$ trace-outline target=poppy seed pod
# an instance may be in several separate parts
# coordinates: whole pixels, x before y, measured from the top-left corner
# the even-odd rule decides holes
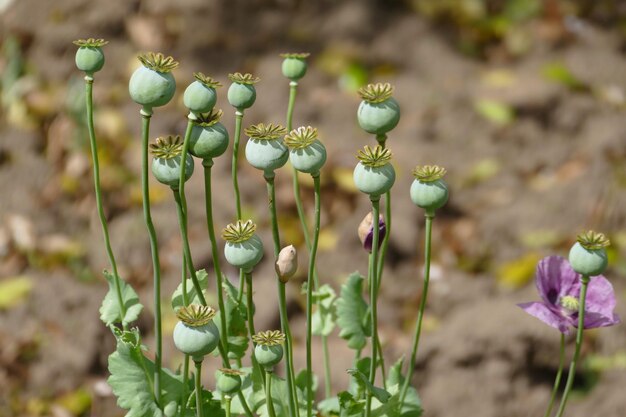
[[[72,42],[79,47],[75,56],[75,62],[78,69],[84,71],[87,75],[91,76],[96,72],[103,68],[105,61],[105,57],[102,51],[101,47],[107,44],[109,42],[102,39],[89,38],[85,40],[82,39]]]
[[[578,236],[577,241],[570,250],[569,255],[569,261],[572,267],[577,273],[590,277],[600,275],[605,271],[608,265],[608,261],[606,248],[611,242],[601,233],[597,233],[593,231],[589,231]]]
[[[311,54],[307,53],[285,53],[280,55],[284,59],[281,67],[283,75],[288,78],[292,81],[297,81],[302,78],[303,78],[306,73],[307,69],[307,65],[306,58]]]
[[[279,253],[278,258],[275,264],[275,268],[281,282],[287,283],[292,276],[296,273],[298,265],[297,251],[293,245],[288,246],[283,248]]]
[[[444,206],[448,200],[448,190],[447,185],[442,178],[447,173],[444,168],[434,165],[425,165],[427,166],[416,167],[413,172],[415,179],[411,185],[410,190],[410,196],[413,203],[425,210],[428,215],[434,215],[434,211]]]
[[[366,145],[364,149],[359,151],[357,158],[360,161],[355,168],[353,172],[353,177],[356,187],[362,192],[368,194],[372,198],[376,198],[390,190],[395,181],[395,170],[390,162],[391,158],[391,154],[389,150],[378,145],[373,149]]]
[[[363,100],[358,108],[357,115],[357,119],[360,127],[368,133],[379,135],[383,135],[395,128],[400,119],[400,108],[396,100],[392,97],[393,87],[388,83],[377,83],[361,88],[358,92]]]
[[[148,109],[165,105],[171,100],[175,92],[176,86],[175,80],[171,72],[173,69],[177,68],[178,64],[171,56],[166,57],[160,53],[149,53],[137,57],[142,64],[132,75],[129,82],[129,92],[132,99],[137,103]]]
[[[242,111],[252,106],[256,99],[256,92],[254,84],[256,84],[260,79],[249,74],[233,73],[228,76],[232,83],[227,92],[227,97],[230,104],[238,110]]]

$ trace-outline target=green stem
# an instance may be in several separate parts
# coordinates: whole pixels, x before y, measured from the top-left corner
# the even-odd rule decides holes
[[[240,192],[238,184],[238,158],[241,129],[243,117],[243,111],[236,110],[235,115],[235,129],[233,149],[232,157],[231,172],[233,187],[235,194],[235,201],[237,217],[238,221],[242,219],[241,207],[241,203]]]
[[[204,175],[205,199],[206,220],[208,232],[211,244],[211,249],[212,253],[214,270],[216,277],[216,289],[218,301],[218,305],[221,312],[220,317],[221,335],[220,340],[225,350],[228,354],[228,332],[226,320],[226,312],[223,294],[223,277],[221,271],[219,259],[218,249],[214,227],[212,205],[212,191],[211,170],[213,163],[213,159],[203,159]]]
[[[309,265],[307,287],[307,298],[306,309],[307,325],[306,348],[307,384],[307,417],[312,417],[313,394],[312,387],[313,383],[312,376],[312,315],[313,293],[313,277],[315,269],[315,263],[319,239],[321,207],[320,202],[320,175],[318,171],[312,175],[314,183],[315,203],[315,212],[313,236],[313,242],[310,249]]]
[[[579,308],[578,325],[576,337],[575,351],[570,366],[567,380],[559,408],[555,417],[560,417],[563,415],[573,384],[575,376],[576,368],[579,357],[583,339],[584,325],[585,305],[587,289],[590,278],[589,276],[581,275],[581,288],[579,298]]]
[[[376,223],[373,228],[372,251],[370,258],[368,275],[370,294],[370,322],[372,339],[371,346],[372,353],[371,354],[370,374],[369,376],[371,385],[375,385],[377,359],[378,337],[377,314],[377,293],[376,276],[378,256],[379,229]],[[380,205],[379,196],[371,196],[373,219],[377,220],[379,217]],[[369,390],[366,395],[366,401],[365,416],[369,417],[371,412],[371,407],[372,395]]]
[[[411,355],[409,361],[406,378],[402,387],[400,398],[401,408],[404,402],[415,366],[416,357],[418,349],[422,326],[423,317],[428,294],[430,273],[432,224],[434,216],[434,213],[427,213],[425,216],[425,223],[424,268],[424,276],[423,289],[419,307],[414,336]]]
[[[382,280],[384,263],[389,244],[389,240],[391,235],[392,218],[391,207],[391,191],[387,191],[385,194],[385,212],[384,219],[386,227],[386,232],[381,244],[376,273],[376,278],[377,294],[380,290]],[[384,357],[382,347],[378,338],[378,351],[380,354],[380,363],[384,387],[386,390],[386,375]],[[386,142],[387,138],[386,134],[376,135],[376,139],[380,145],[384,148],[386,147]],[[375,227],[378,225],[375,219]]]
[[[231,417],[231,398],[229,395],[225,395],[224,397],[225,405],[225,417]]]
[[[184,355],[183,372],[183,380],[182,395],[181,412],[180,416],[185,416],[187,405],[188,397],[187,392],[187,388],[189,376],[189,363],[190,359],[189,355]]]
[[[154,363],[155,363],[154,374],[154,393],[157,404],[161,405],[161,379],[162,357],[162,332],[161,297],[161,278],[160,263],[156,233],[151,216],[149,190],[149,180],[148,173],[149,169],[148,154],[148,148],[150,121],[152,114],[152,110],[144,108],[140,112],[142,116],[142,173],[141,177],[142,189],[143,213],[146,226],[148,231],[151,249],[152,264],[153,268],[154,302],[155,336],[156,345]]]
[[[560,342],[559,365],[550,399],[546,412],[543,417],[549,417],[552,411],[555,399],[560,383],[564,366],[565,340],[565,334],[561,333],[560,338]]]
[[[271,392],[272,372],[267,370],[265,371],[266,379],[266,384],[265,388],[266,398],[266,403],[269,417],[276,417]]]
[[[203,417],[202,396],[202,388],[201,375],[202,361],[194,361],[196,370],[195,377],[196,404],[197,417]]]
[[[192,259],[187,230],[187,217],[183,207],[182,199],[178,189],[172,189],[173,195],[176,203],[179,225],[182,241],[184,257],[186,260],[187,268],[198,297],[202,305],[207,305],[202,289],[199,282],[194,264]]]
[[[281,328],[286,337],[285,345],[286,351],[286,377],[288,389],[290,412],[291,416],[299,416],[299,412],[296,401],[295,382],[295,376],[293,364],[293,351],[292,338],[289,325],[286,306],[286,293],[285,284],[281,282],[276,273],[276,281],[278,286],[279,298],[279,305]],[[277,259],[280,251],[280,239],[275,202],[275,196],[274,173],[263,175],[266,181],[272,230],[273,241],[274,259]]]
[[[325,398],[330,398],[332,394],[331,393],[331,375],[330,360],[330,356],[328,344],[328,338],[326,335],[322,335],[323,363],[324,368],[325,386]]]
[[[100,180],[100,173],[98,152],[95,134],[93,115],[93,78],[89,75],[85,76],[87,122],[93,167],[93,175],[95,195],[97,211],[103,233],[105,248],[109,262],[111,266],[114,279],[114,285],[120,311],[120,321],[124,330],[127,330],[127,325],[124,321],[126,314],[126,307],[123,298],[121,288],[121,284],[116,261],[111,245],[107,221],[102,202],[102,196]]]
[[[254,322],[254,315],[253,288],[252,277],[251,272],[245,272],[246,290],[246,301],[248,324],[250,338],[252,341],[252,337],[256,332]],[[253,353],[251,356],[252,362],[252,366],[259,371],[263,378],[263,383],[265,383],[264,374]],[[253,349],[256,345],[253,340]]]

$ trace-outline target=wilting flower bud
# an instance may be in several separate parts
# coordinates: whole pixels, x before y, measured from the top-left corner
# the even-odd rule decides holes
[[[367,251],[371,253],[372,249],[373,235],[373,215],[370,211],[365,217],[360,224],[358,228],[358,235],[361,242],[363,246]],[[384,238],[386,233],[386,227],[383,216],[380,214],[378,228],[379,226],[379,248]]]
[[[283,248],[279,253],[278,258],[275,265],[277,273],[281,282],[287,283],[289,279],[296,273],[298,264],[297,256],[297,252],[293,244]]]

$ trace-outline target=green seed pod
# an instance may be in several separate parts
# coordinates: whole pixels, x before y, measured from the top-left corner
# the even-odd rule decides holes
[[[390,162],[391,154],[388,149],[384,149],[379,145],[372,149],[368,146],[365,146],[364,150],[360,151],[357,157],[360,161],[355,168],[353,173],[353,177],[356,187],[362,192],[374,197],[380,196],[390,190],[395,181],[395,171]]]
[[[264,250],[262,240],[255,234],[256,226],[251,220],[243,222],[239,219],[236,223],[228,225],[222,232],[222,237],[226,242],[224,250],[225,257],[228,263],[237,268],[242,269],[246,272],[250,272],[260,261],[263,256]]]
[[[244,373],[236,369],[222,368],[218,377],[217,378],[217,389],[223,394],[232,396],[240,391],[242,383],[241,377]]]
[[[184,105],[193,113],[197,114],[210,112],[216,104],[217,98],[216,88],[222,85],[218,82],[200,72],[198,72],[193,74],[196,81],[192,82],[185,90],[183,98]]]
[[[177,67],[178,63],[171,57],[166,57],[160,53],[149,53],[139,56],[138,58],[142,64],[132,75],[129,82],[129,92],[133,101],[149,109],[162,106],[168,103],[174,95],[176,87],[176,83],[171,71]]]
[[[416,167],[413,172],[415,179],[411,185],[410,192],[410,197],[414,204],[426,210],[427,213],[434,214],[434,211],[444,206],[448,199],[448,188],[446,184],[442,179],[447,170],[438,166],[428,166]]]
[[[204,356],[212,352],[218,345],[220,338],[219,330],[213,321],[216,311],[211,307],[192,304],[178,310],[176,314],[179,320],[174,329],[173,336],[175,346],[182,352],[193,357],[194,361],[201,361]]]
[[[157,138],[156,143],[150,145],[150,149],[153,155],[153,159],[151,167],[152,172],[158,181],[174,189],[178,189],[182,157],[181,155],[183,144],[180,136],[168,136],[166,137]],[[194,169],[194,162],[192,157],[188,154],[185,161],[185,182],[189,179],[193,173]]]
[[[309,127],[300,127],[291,131],[284,139],[284,143],[289,149],[289,159],[295,169],[301,172],[312,174],[318,173],[325,162],[327,157],[325,146],[317,139],[317,129]]]
[[[578,236],[577,241],[570,250],[569,255],[569,261],[572,267],[577,273],[590,277],[600,275],[605,271],[608,265],[608,261],[606,248],[611,242],[601,233],[597,233],[593,231],[589,231]]]
[[[388,83],[383,84],[379,83],[369,85],[360,89],[359,93],[363,100],[358,108],[357,115],[359,126],[364,130],[369,133],[377,135],[383,135],[395,128],[399,121],[400,117],[400,109],[396,100],[392,97],[393,87]]]
[[[257,362],[267,370],[270,370],[283,359],[283,349],[282,344],[285,339],[285,335],[277,330],[270,331],[260,332],[252,337],[256,345],[254,353]]]
[[[268,124],[268,125],[261,123],[245,129],[245,132],[249,137],[245,150],[245,154],[246,158],[251,165],[258,169],[263,170],[266,176],[271,176],[275,170],[283,166],[287,161],[289,157],[288,149],[280,139],[286,132],[285,128],[279,125]]]
[[[203,159],[210,159],[215,158],[221,155],[227,150],[229,142],[229,135],[227,130],[219,121],[222,114],[222,110],[213,110],[207,114],[202,114],[194,121],[189,142],[189,152],[196,157]]]
[[[292,81],[297,81],[302,78],[303,78],[306,73],[307,69],[307,65],[306,58],[311,54],[307,53],[287,53],[279,55],[284,58],[282,65],[282,72],[284,76],[288,78]]]
[[[228,76],[232,83],[228,90],[227,95],[228,100],[231,105],[238,110],[241,111],[250,107],[253,105],[256,99],[256,91],[254,86],[260,79],[249,74],[233,73]]]
[[[79,47],[75,56],[75,62],[78,69],[84,71],[87,75],[91,76],[96,72],[103,68],[105,61],[105,57],[102,51],[101,47],[109,43],[107,40],[90,38],[85,40],[82,39],[72,42]]]

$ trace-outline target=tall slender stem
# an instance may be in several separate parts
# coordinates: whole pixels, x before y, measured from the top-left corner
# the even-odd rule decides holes
[[[181,416],[185,415],[187,404],[187,390],[189,375],[189,363],[190,359],[189,355],[184,355],[183,374],[182,400],[181,407]],[[187,293],[187,267],[186,260],[183,253],[182,270],[181,274],[182,286],[182,293],[183,305],[186,306],[189,304]]]
[[[235,130],[231,168],[231,174],[235,196],[235,200],[237,220],[242,220],[241,202],[240,193],[238,182],[238,159],[239,147],[243,115],[243,110],[236,110],[235,115]],[[245,279],[243,270],[240,270],[239,283],[239,295],[240,299],[237,301],[241,302],[241,298],[243,293]]]
[[[296,401],[297,398],[295,390],[295,376],[293,362],[293,351],[292,338],[287,314],[286,301],[286,291],[285,284],[280,281],[278,275],[276,275],[276,281],[278,286],[279,298],[279,305],[281,328],[286,337],[285,343],[286,353],[286,376],[291,416],[298,416],[299,412]],[[277,259],[280,249],[280,237],[278,225],[275,201],[275,196],[274,173],[270,175],[266,173],[264,177],[266,181],[272,230],[274,255],[274,259]]]
[[[225,395],[224,397],[225,405],[225,417],[231,417],[231,398],[229,395]]]
[[[226,313],[223,292],[223,279],[220,266],[218,250],[213,220],[212,197],[211,170],[213,163],[213,159],[203,159],[204,175],[205,201],[206,219],[208,232],[211,244],[211,249],[212,253],[214,270],[216,277],[218,304],[221,312],[220,317],[221,334],[220,341],[228,354],[228,332],[226,320]]]
[[[157,238],[151,215],[149,191],[148,162],[148,148],[150,121],[152,114],[152,110],[144,108],[140,112],[142,116],[142,172],[141,176],[142,188],[143,212],[145,222],[149,236],[153,269],[154,301],[155,337],[156,348],[155,353],[154,383],[155,397],[157,404],[161,405],[161,379],[162,357],[162,328],[161,305],[161,278],[160,263]]]
[[[266,398],[266,403],[269,417],[276,417],[271,392],[272,372],[267,370],[265,371],[266,379],[266,384],[265,388]]]
[[[385,193],[385,212],[384,219],[386,226],[386,232],[381,244],[376,271],[376,278],[377,294],[380,290],[382,281],[384,264],[391,234],[392,228],[391,196],[391,189]],[[378,349],[380,356],[380,362],[384,388],[386,388],[385,361],[380,339],[378,339]],[[376,139],[380,145],[385,149],[387,137],[386,133],[381,135],[376,135]],[[374,223],[376,228],[377,223]]]
[[[581,288],[579,298],[579,306],[578,325],[576,337],[576,342],[574,354],[570,366],[567,380],[559,408],[555,417],[560,417],[563,415],[573,384],[575,376],[576,368],[579,357],[583,339],[584,326],[585,306],[587,289],[590,278],[582,274],[581,279]]]
[[[321,206],[320,203],[320,174],[318,172],[312,175],[314,183],[315,203],[315,211],[313,235],[313,241],[310,250],[309,265],[307,287],[307,298],[306,309],[307,325],[306,348],[307,384],[307,417],[312,417],[313,394],[312,387],[313,383],[312,372],[312,315],[313,293],[313,277],[315,269],[315,264],[319,238]]]
[[[124,321],[126,314],[126,307],[123,298],[121,288],[121,284],[116,261],[111,245],[110,240],[107,221],[102,202],[102,196],[100,180],[100,173],[98,152],[93,119],[93,76],[85,75],[85,93],[87,116],[87,122],[93,167],[93,175],[95,195],[97,211],[101,225],[107,256],[112,269],[115,290],[120,311],[120,320],[124,330],[128,326]]]
[[[203,292],[198,279],[194,263],[191,254],[187,230],[187,215],[183,208],[182,199],[180,195],[179,190],[172,188],[173,195],[176,203],[179,225],[182,241],[184,257],[186,260],[187,268],[198,297],[202,305],[207,305]]]
[[[418,349],[422,326],[423,317],[427,299],[428,293],[430,273],[432,225],[434,213],[426,213],[425,218],[425,233],[424,256],[424,276],[423,289],[419,307],[414,336],[411,355],[410,356],[408,369],[406,378],[402,387],[400,398],[400,404],[403,405],[415,366],[416,357]]]
[[[203,414],[202,399],[202,388],[201,375],[202,361],[194,361],[196,370],[195,377],[196,404],[196,412],[197,417],[203,417],[204,413]]]
[[[561,379],[564,366],[565,340],[565,334],[561,332],[560,337],[560,342],[559,365],[551,395],[549,403],[544,417],[549,417],[552,411],[556,395],[557,394]]]
[[[246,290],[246,304],[247,310],[248,326],[250,338],[252,341],[252,337],[256,332],[254,322],[254,311],[253,292],[253,288],[252,277],[251,272],[245,272]],[[263,383],[265,383],[265,375],[259,365],[254,354],[251,355],[253,368],[256,368],[261,374],[263,379]],[[253,346],[257,345],[253,341]]]
[[[372,385],[375,384],[377,360],[378,337],[377,318],[377,293],[376,276],[378,256],[379,230],[376,223],[373,228],[372,251],[370,258],[368,275],[370,295],[370,322],[372,339],[371,346],[372,353],[371,354],[370,373],[369,377]],[[373,219],[378,219],[380,208],[379,196],[371,196]],[[365,416],[369,417],[371,412],[372,393],[369,390],[366,395],[366,401]]]

